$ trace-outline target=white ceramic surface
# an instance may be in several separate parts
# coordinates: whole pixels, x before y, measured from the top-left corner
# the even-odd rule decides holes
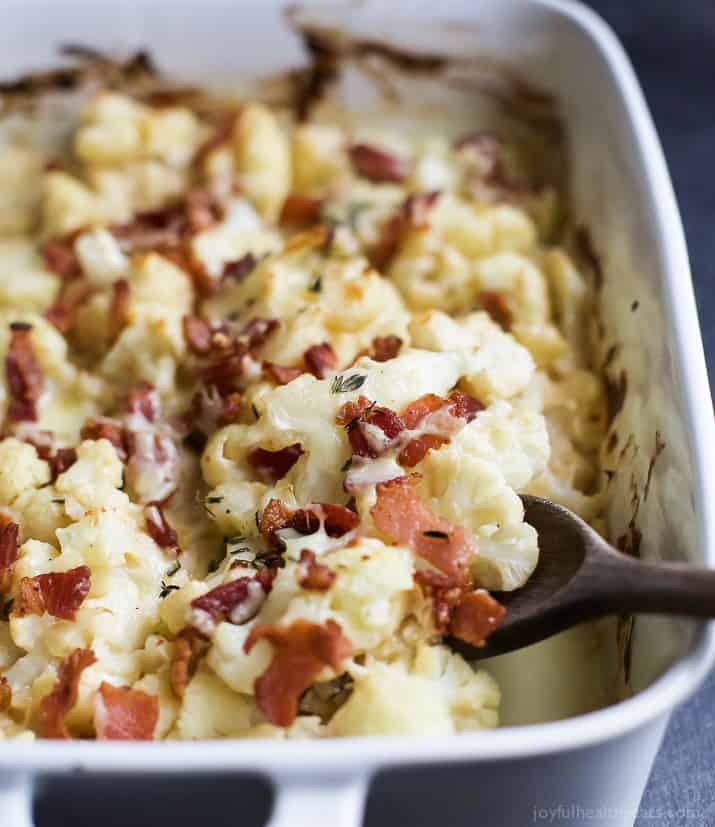
[[[631,487],[642,493],[656,430],[667,444],[638,517],[644,556],[665,559],[679,557],[715,566],[714,484],[708,472],[715,467],[715,428],[682,228],[659,142],[634,73],[619,43],[599,18],[583,6],[563,0],[406,0],[390,4],[369,1],[350,12],[347,25],[414,48],[466,56],[487,53],[513,62],[525,77],[556,95],[568,129],[574,210],[589,226],[605,265],[604,314],[609,336],[622,345],[614,367],[628,372],[629,392],[618,426],[625,440],[630,433],[639,451],[621,472],[609,519],[614,537],[622,532],[631,518]],[[631,684],[641,691],[622,703],[568,719],[445,738],[402,738],[348,739],[319,743],[262,741],[133,744],[81,742],[0,743],[0,825],[29,826],[32,779],[46,771],[181,773],[258,771],[271,777],[278,792],[271,827],[329,824],[344,827],[359,825],[369,776],[381,767],[436,762],[467,762],[475,767],[474,801],[465,801],[483,824],[518,826],[535,822],[535,810],[571,805],[607,809],[599,824],[631,825],[671,710],[693,690],[715,660],[715,627],[641,617],[635,627]],[[0,30],[0,78],[55,62],[58,43],[79,42],[110,50],[148,46],[166,71],[205,79],[281,69],[301,61],[300,43],[280,20],[281,0],[172,0],[132,0],[111,6],[88,1],[4,0]],[[531,720],[579,712],[562,700],[560,709],[550,709],[538,699]],[[563,647],[553,657],[553,669],[571,684]],[[460,24],[439,28],[434,18]],[[638,316],[629,311],[634,299],[639,301]],[[543,693],[552,695],[553,674]]]

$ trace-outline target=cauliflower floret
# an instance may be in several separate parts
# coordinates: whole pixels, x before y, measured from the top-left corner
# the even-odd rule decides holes
[[[10,506],[20,494],[29,489],[36,489],[50,481],[50,472],[48,464],[39,458],[34,446],[11,437],[0,441],[0,505]]]

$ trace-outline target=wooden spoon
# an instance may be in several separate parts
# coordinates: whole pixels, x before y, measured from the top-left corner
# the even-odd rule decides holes
[[[478,648],[452,638],[449,644],[470,659],[490,657],[527,646],[583,622],[618,613],[672,614],[702,618],[715,618],[715,571],[684,564],[648,563],[622,553],[610,545],[582,520],[566,508],[541,497],[522,495],[525,511],[525,520],[537,530],[539,538],[539,563],[524,587],[511,592],[495,592],[494,597],[506,607],[507,613],[484,647]]]

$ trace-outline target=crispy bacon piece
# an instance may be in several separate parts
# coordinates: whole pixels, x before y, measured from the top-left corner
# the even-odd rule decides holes
[[[463,528],[455,525],[433,513],[417,495],[406,477],[399,477],[376,485],[377,500],[371,511],[377,529],[395,542],[406,544],[419,556],[426,560],[441,572],[462,582],[467,576],[467,566],[474,549]]]
[[[182,417],[182,422],[186,431],[185,444],[197,451],[203,451],[209,436],[220,426],[237,421],[239,416],[242,399],[241,393],[233,392],[222,397],[214,386],[208,389],[201,388],[193,395],[189,409]]]
[[[277,531],[290,526],[293,516],[293,512],[280,500],[276,498],[272,498],[265,506],[260,517],[259,526],[259,533],[267,540],[271,541]]]
[[[120,278],[112,285],[112,296],[108,314],[109,334],[109,339],[110,343],[114,343],[128,323],[131,297],[131,290],[128,280],[124,278]]]
[[[282,224],[287,224],[304,227],[318,222],[323,204],[323,199],[297,193],[292,193],[287,196],[283,203],[279,221]]]
[[[346,427],[350,426],[356,419],[364,414],[373,407],[373,403],[366,396],[360,395],[356,401],[350,401],[344,404],[339,411],[336,417],[337,424]]]
[[[238,626],[249,621],[257,614],[271,590],[275,572],[268,569],[261,569],[252,577],[241,577],[218,586],[191,602],[191,624],[206,636],[210,636],[216,624],[226,620]]]
[[[354,456],[376,458],[385,452],[392,442],[404,429],[404,424],[402,420],[395,412],[388,408],[378,406],[361,396],[356,403],[349,402],[342,407],[338,414],[337,420],[339,424],[343,424],[348,433],[348,437]]]
[[[434,624],[438,632],[442,634],[446,633],[450,623],[454,609],[464,594],[465,585],[463,581],[431,569],[424,569],[416,571],[413,578],[424,594],[431,599]],[[471,582],[466,586],[471,588]]]
[[[266,640],[273,648],[273,658],[268,668],[254,683],[257,706],[275,726],[290,726],[296,718],[299,697],[309,688],[326,665],[337,672],[344,660],[352,655],[352,644],[342,633],[341,627],[334,620],[329,620],[322,626],[302,620],[295,620],[288,626],[260,624],[253,627],[244,644],[244,651],[248,654],[259,640]]]
[[[358,175],[374,182],[390,182],[401,183],[410,173],[410,163],[405,159],[386,151],[365,143],[355,143],[349,149],[349,154],[353,167]]]
[[[185,690],[197,668],[200,659],[208,649],[209,643],[203,635],[191,626],[187,626],[179,632],[174,642],[170,666],[170,684],[174,693],[179,699],[183,698]]]
[[[275,483],[286,475],[304,453],[301,443],[295,443],[276,451],[271,451],[258,447],[251,450],[247,456],[247,461],[254,469],[260,479],[268,483]]]
[[[481,290],[478,296],[478,305],[487,312],[491,319],[501,327],[504,331],[509,332],[513,324],[513,315],[509,307],[503,292],[494,290]]]
[[[62,333],[67,333],[75,326],[81,308],[95,291],[93,285],[84,279],[74,279],[64,285],[59,295],[45,313],[45,318]]]
[[[397,356],[403,343],[400,337],[393,335],[389,335],[384,337],[375,337],[372,341],[368,354],[371,359],[378,362],[385,362]]]
[[[15,522],[8,522],[2,528],[0,532],[0,594],[6,592],[9,588],[11,584],[14,567],[19,555],[19,525]]]
[[[321,518],[326,534],[334,538],[340,538],[358,526],[360,518],[358,514],[345,506],[329,503],[314,503],[305,508],[292,511],[280,500],[274,498],[269,501],[264,509],[259,522],[259,532],[275,549],[284,546],[275,533],[284,528],[292,528],[304,535],[310,535],[319,530]]]
[[[78,609],[84,601],[91,588],[91,570],[85,564],[64,572],[55,572],[43,574],[30,578],[24,577],[20,584],[19,593],[13,608],[13,615],[20,617],[29,614],[41,614],[45,612],[63,620],[74,620]]]
[[[71,447],[58,448],[49,458],[49,464],[53,480],[63,473],[75,463],[77,459],[77,453],[75,448]]]
[[[114,224],[109,227],[110,232],[117,240],[125,253],[143,252],[155,249],[170,250],[180,244],[187,225],[184,203],[149,210],[145,210],[135,213],[130,221],[122,224]]]
[[[82,272],[80,262],[74,250],[74,242],[78,233],[74,232],[62,237],[49,239],[42,244],[41,251],[47,268],[54,273],[64,279],[68,279],[81,276]]]
[[[240,390],[240,382],[248,357],[253,355],[255,350],[263,345],[280,324],[278,320],[257,317],[246,324],[232,343],[228,340],[226,349],[222,353],[219,358],[201,370],[200,374],[203,382],[207,387],[215,387],[221,396]]]
[[[4,713],[10,708],[12,701],[12,690],[10,685],[6,678],[0,676],[0,713]]]
[[[250,350],[252,350],[263,345],[268,339],[280,326],[280,320],[273,318],[256,317],[246,324],[239,334],[237,342]]]
[[[264,361],[262,367],[264,373],[275,381],[278,385],[286,385],[305,372],[302,368],[278,365],[272,362]]]
[[[253,271],[257,264],[257,259],[252,253],[248,252],[240,258],[235,260],[226,262],[222,271],[221,281],[232,280],[240,282]]]
[[[315,553],[308,549],[303,549],[300,556],[298,568],[298,581],[300,586],[306,589],[318,591],[326,591],[331,587],[336,578],[336,573],[327,566],[317,561]]]
[[[183,334],[190,351],[199,356],[205,356],[211,351],[212,345],[212,333],[210,325],[204,320],[199,317],[190,315],[184,315],[182,321]]]
[[[77,700],[79,680],[83,671],[96,662],[96,657],[92,649],[82,649],[78,648],[60,662],[58,669],[57,678],[53,688],[49,694],[42,698],[39,707],[39,721],[41,733],[44,737],[56,739],[67,739],[71,737],[65,723],[65,717],[74,706]]]
[[[199,233],[209,228],[224,219],[224,208],[214,193],[206,189],[194,188],[187,193],[185,207],[188,229],[191,234]]]
[[[477,399],[458,390],[453,390],[448,398],[449,408],[450,412],[453,417],[463,418],[467,422],[471,422],[480,411],[484,410],[484,405]]]
[[[398,462],[403,466],[407,468],[412,468],[418,464],[426,455],[431,450],[436,449],[449,442],[449,436],[440,436],[436,434],[424,434],[407,443],[398,456]]]
[[[80,431],[80,437],[84,440],[92,440],[107,439],[114,447],[120,460],[124,462],[128,458],[127,435],[124,426],[117,420],[106,417],[95,417],[87,420]]]
[[[152,740],[159,715],[158,697],[130,687],[118,687],[103,681],[94,699],[94,721],[97,740]]]
[[[421,421],[428,415],[442,408],[446,403],[445,399],[434,394],[428,393],[410,403],[403,411],[401,416],[406,428],[411,430],[416,428]]]
[[[11,338],[5,361],[6,379],[10,398],[7,413],[8,422],[37,421],[37,404],[44,385],[43,373],[34,353],[31,335],[32,325],[20,321],[10,324]]]
[[[411,229],[425,229],[429,227],[429,215],[441,194],[438,190],[425,193],[416,193],[408,196],[396,213],[384,222],[377,242],[370,252],[370,261],[376,268],[381,269],[386,267],[396,252],[405,234]]]
[[[478,589],[464,595],[458,603],[453,613],[449,629],[452,635],[466,642],[476,646],[483,646],[486,639],[495,629],[506,612],[505,608],[484,589]]]
[[[324,342],[310,347],[305,351],[304,359],[309,372],[319,379],[323,379],[336,369],[337,365],[337,356],[329,342]]]
[[[142,381],[128,390],[127,407],[129,414],[134,415],[139,415],[149,423],[156,423],[160,412],[160,403],[158,394],[153,384],[143,379]]]
[[[359,515],[354,511],[342,505],[330,503],[319,503],[314,506],[310,506],[307,510],[311,511],[323,519],[325,531],[327,535],[334,538],[338,538],[343,536],[356,528],[360,520]]]
[[[180,554],[181,550],[178,543],[178,535],[166,518],[159,502],[153,502],[145,505],[144,512],[147,532],[154,541],[170,555],[176,557]]]

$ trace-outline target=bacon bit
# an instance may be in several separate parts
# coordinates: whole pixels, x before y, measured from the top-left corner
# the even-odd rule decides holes
[[[484,410],[484,405],[477,399],[458,390],[453,390],[448,399],[450,412],[453,417],[464,418],[468,423],[472,421],[480,411]]]
[[[249,621],[257,614],[271,590],[275,574],[274,570],[262,569],[252,577],[241,577],[218,586],[191,602],[192,616],[192,625],[208,638],[217,624],[225,620],[236,625],[241,625]]]
[[[319,220],[320,214],[323,204],[323,199],[313,197],[297,193],[293,193],[288,195],[284,201],[281,212],[279,222],[282,224],[289,224],[303,226],[308,226],[315,223]]]
[[[49,694],[42,698],[39,707],[39,720],[41,733],[44,737],[56,739],[67,739],[71,737],[65,723],[65,718],[77,701],[79,680],[83,671],[96,662],[96,657],[92,649],[82,649],[78,648],[60,662],[58,669],[57,678],[53,688]]]
[[[11,338],[5,361],[5,369],[10,399],[7,411],[7,419],[11,422],[37,421],[37,402],[41,394],[44,383],[43,374],[34,352],[31,335],[32,325],[20,322],[10,324]]]
[[[278,385],[286,385],[305,372],[302,368],[278,365],[272,362],[264,361],[262,366],[264,374],[273,379]]]
[[[212,345],[212,333],[211,328],[206,321],[196,316],[188,315],[184,315],[182,321],[183,334],[190,351],[199,356],[205,356],[211,351]]]
[[[390,182],[401,183],[410,173],[410,163],[406,160],[386,151],[365,143],[355,143],[349,149],[349,155],[353,166],[357,174],[375,182]]]
[[[379,239],[369,254],[370,260],[374,267],[384,270],[396,252],[405,234],[411,229],[418,229],[423,230],[429,228],[429,215],[440,195],[440,191],[432,191],[425,193],[416,193],[409,196],[394,215],[387,219],[382,226]]]
[[[290,526],[294,513],[280,500],[272,497],[264,508],[259,521],[259,534],[267,540],[272,541],[277,531]]]
[[[224,218],[224,209],[214,193],[209,190],[196,188],[188,192],[185,203],[186,219],[191,234],[199,233],[212,227]]]
[[[292,528],[302,534],[309,535],[318,531],[322,519],[326,534],[333,538],[339,538],[350,532],[359,524],[360,518],[356,512],[342,505],[330,503],[318,503],[312,504],[303,509],[291,510],[280,500],[272,498],[264,509],[259,522],[259,533],[276,549],[282,548],[283,544],[276,532],[285,528]]]
[[[178,484],[179,468],[179,456],[175,443],[171,437],[147,429],[130,432],[128,439],[129,457],[125,470],[125,481],[139,502],[164,502],[175,491]]]
[[[301,443],[295,443],[277,451],[270,451],[260,448],[254,448],[247,454],[247,461],[254,469],[260,479],[268,483],[275,483],[286,475],[304,453]]]
[[[55,452],[49,459],[50,468],[53,480],[70,468],[77,461],[77,453],[75,448],[68,447],[58,448]]]
[[[160,503],[156,502],[145,505],[144,512],[147,532],[157,545],[164,549],[172,556],[177,557],[181,552],[178,542],[178,536],[176,532],[169,523],[164,514]]]
[[[80,432],[80,436],[82,440],[92,440],[107,439],[113,446],[120,460],[124,462],[128,459],[127,436],[124,426],[117,420],[106,417],[97,417],[88,419],[83,426]]]
[[[244,645],[244,652],[249,653],[258,641],[265,640],[273,646],[273,658],[268,668],[254,683],[257,706],[275,726],[290,726],[296,718],[299,697],[309,688],[326,665],[337,672],[342,662],[352,654],[352,644],[342,633],[341,627],[334,620],[329,620],[322,626],[302,620],[295,620],[288,626],[260,624],[252,628]]]
[[[370,349],[367,355],[376,362],[385,362],[397,357],[403,343],[400,337],[394,335],[390,335],[385,337],[375,337],[372,341]]]
[[[96,290],[89,282],[82,279],[76,279],[66,283],[58,296],[44,314],[47,321],[54,325],[60,332],[64,334],[70,331],[76,324],[81,307]]]
[[[182,422],[187,432],[185,443],[198,452],[203,450],[209,437],[218,427],[238,421],[242,399],[241,393],[232,392],[222,398],[214,386],[207,390],[202,388],[193,395],[189,409],[182,417]]]
[[[394,541],[408,545],[418,555],[430,563],[441,572],[462,582],[468,577],[467,566],[474,549],[463,528],[455,525],[433,513],[415,493],[406,477],[401,477],[378,483],[376,487],[377,500],[371,511],[377,529]]]
[[[112,289],[112,297],[109,309],[108,320],[109,318],[109,339],[110,343],[114,343],[128,323],[130,306],[131,292],[129,283],[127,279],[121,278],[114,282]]]
[[[318,503],[316,508],[311,506],[308,510],[315,512],[318,517],[322,517],[326,534],[331,537],[338,538],[348,533],[358,526],[360,519],[359,515],[354,511],[342,505],[330,503]]]
[[[252,253],[248,252],[243,256],[236,260],[226,262],[222,271],[221,281],[232,280],[240,282],[250,274],[257,265],[257,259]]]
[[[255,317],[240,331],[237,341],[246,347],[250,350],[262,346],[268,339],[280,326],[280,320],[272,318]]]
[[[311,346],[305,352],[304,359],[309,372],[319,379],[323,379],[336,369],[337,365],[337,356],[329,342],[323,342],[323,343]]]
[[[428,393],[410,403],[402,412],[401,416],[406,428],[411,430],[416,428],[421,421],[428,415],[444,407],[446,403],[445,399],[434,394]]]
[[[30,614],[42,614],[46,612],[55,617],[66,620],[74,620],[78,609],[84,601],[91,588],[91,570],[85,564],[67,571],[43,574],[30,578],[22,578],[17,599],[14,605],[13,614],[20,617]]]
[[[201,370],[200,374],[203,382],[208,387],[214,387],[222,397],[239,390],[239,382],[243,373],[247,356],[253,355],[253,351],[263,345],[274,331],[279,327],[280,323],[277,319],[268,319],[259,317],[250,321],[240,332],[234,341],[217,360]]]
[[[414,580],[425,595],[431,599],[434,624],[436,629],[440,634],[444,634],[449,627],[454,609],[464,594],[464,583],[441,572],[429,569],[417,570],[414,576]]]
[[[504,331],[509,332],[513,324],[513,315],[509,307],[503,292],[494,290],[481,290],[478,296],[478,305],[487,312],[493,321],[501,327]]]
[[[241,110],[234,109],[222,116],[213,135],[208,138],[197,150],[192,160],[192,164],[200,166],[203,164],[211,153],[222,145],[230,141]]]
[[[362,395],[355,401],[350,401],[344,404],[339,411],[336,417],[336,423],[344,427],[350,425],[358,418],[371,409],[374,403],[366,397]]]
[[[308,549],[303,549],[300,556],[297,573],[299,585],[303,588],[318,591],[326,591],[331,587],[336,578],[336,573],[327,566],[318,562],[315,553]]]
[[[377,406],[361,395],[356,403],[347,403],[341,409],[338,414],[337,420],[339,424],[345,424],[353,454],[357,456],[375,458],[381,455],[404,428],[404,424],[400,417],[388,408]],[[373,429],[379,429],[383,435],[383,440],[377,439]],[[351,413],[355,413],[351,419],[346,419]]]
[[[144,380],[137,385],[131,388],[128,393],[127,402],[127,409],[130,414],[139,414],[149,423],[155,423],[160,413],[160,404],[158,394],[153,384]]]
[[[74,242],[78,234],[74,232],[68,235],[58,238],[49,239],[42,244],[41,251],[47,268],[54,273],[64,279],[68,279],[81,276],[82,272],[80,262],[74,250]]]
[[[208,649],[209,644],[205,637],[193,627],[187,626],[179,632],[174,642],[170,665],[170,684],[176,697],[183,698],[186,687],[195,673],[199,661]]]
[[[403,466],[407,468],[411,468],[421,462],[429,451],[436,449],[449,442],[449,437],[432,434],[424,434],[412,440],[401,450],[398,456],[398,462]]]
[[[499,603],[484,589],[478,589],[463,596],[454,610],[449,629],[452,635],[466,642],[479,647],[483,646],[487,637],[493,632],[506,612],[505,608]]]
[[[180,245],[187,224],[184,204],[175,204],[170,206],[136,212],[130,221],[122,224],[113,224],[108,229],[117,240],[125,253],[143,252],[148,250],[164,248],[170,250]]]
[[[2,527],[0,534],[0,593],[6,592],[9,588],[11,584],[14,567],[19,555],[19,525],[15,522],[9,522]]]
[[[94,706],[94,720],[96,735],[99,740],[152,740],[159,715],[158,697],[130,687],[118,687],[103,681],[95,697]]]
[[[4,713],[10,708],[12,701],[12,690],[9,683],[5,677],[0,677],[0,713]]]

